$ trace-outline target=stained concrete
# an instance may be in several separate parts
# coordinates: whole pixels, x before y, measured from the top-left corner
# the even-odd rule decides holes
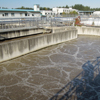
[[[88,60],[95,60],[97,56],[100,56],[100,37],[96,36],[79,36],[78,38],[73,40],[62,43],[57,45],[51,46],[46,48],[20,57],[3,63],[0,63],[0,100],[48,100],[55,94],[70,81],[77,75],[82,71],[82,65]],[[62,91],[65,92],[67,91]]]

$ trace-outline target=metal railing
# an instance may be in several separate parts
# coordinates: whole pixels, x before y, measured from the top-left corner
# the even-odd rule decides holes
[[[74,18],[72,17],[63,18],[59,17],[51,18],[46,18],[48,17],[42,18],[43,17],[39,18],[0,18],[0,29],[13,29],[17,28],[30,27],[38,27],[36,28],[48,27],[63,26],[72,26],[74,22]]]
[[[49,99],[52,100],[81,100],[82,97],[83,99],[82,95],[87,89],[88,85],[96,87],[95,82],[96,81],[94,81],[98,74],[99,76],[100,74],[100,57],[97,57],[97,59],[93,61],[89,61],[84,64],[83,63],[82,69],[83,67],[83,71],[79,74],[70,82],[66,85],[59,91],[51,98]]]
[[[14,29],[18,28],[33,27],[41,28],[46,27],[54,27],[58,26],[56,27],[63,26],[74,26],[75,20],[75,18],[79,16],[79,15],[75,16],[77,15],[73,16],[75,15],[71,16],[73,15],[67,15],[69,16],[61,17],[50,17],[52,18],[46,17],[42,17],[38,18],[32,17],[25,18],[27,17],[19,18],[0,18],[0,27],[1,31],[3,29]],[[98,26],[100,26],[100,16],[92,15],[80,15],[81,20],[81,23],[83,23],[83,25]]]
[[[82,15],[80,16],[81,18],[81,23],[88,26],[100,26],[100,16],[94,15]]]

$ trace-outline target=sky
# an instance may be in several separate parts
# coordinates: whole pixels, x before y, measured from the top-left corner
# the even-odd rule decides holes
[[[34,3],[35,4],[39,4],[41,8],[42,7],[50,7],[51,8],[59,6],[67,6],[65,5],[71,6],[77,4],[81,4],[85,6],[88,6],[92,8],[100,8],[100,0],[0,0],[0,7],[14,8],[21,7],[21,6],[33,8]]]

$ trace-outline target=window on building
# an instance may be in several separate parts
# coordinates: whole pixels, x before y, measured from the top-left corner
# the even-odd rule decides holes
[[[11,13],[11,16],[14,16],[14,13]]]
[[[8,13],[5,13],[5,16],[8,16]]]
[[[25,13],[25,16],[27,16],[27,13]]]
[[[2,16],[5,16],[3,13]]]
[[[34,16],[34,14],[31,15]]]

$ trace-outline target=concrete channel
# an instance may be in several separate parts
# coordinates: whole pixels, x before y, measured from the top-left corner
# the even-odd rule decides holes
[[[16,38],[17,36],[17,39],[5,42],[2,42],[0,45],[0,62],[1,62],[18,57],[25,54],[41,49],[45,47],[57,44],[63,42],[68,41],[74,39],[78,38],[77,37],[77,30],[74,28],[70,30],[69,30],[65,27],[61,27],[57,28],[51,28],[39,29],[33,28],[35,29],[25,29],[18,31],[20,30],[15,31],[11,30],[10,32],[5,32],[5,31],[1,33],[0,33],[2,37],[4,37],[5,39],[9,39]],[[37,34],[41,34],[39,33],[45,33],[41,35],[37,35],[29,37],[25,37],[25,36]],[[19,38],[18,40],[18,37],[21,37],[23,36],[26,38]],[[47,33],[49,34],[44,34]]]

